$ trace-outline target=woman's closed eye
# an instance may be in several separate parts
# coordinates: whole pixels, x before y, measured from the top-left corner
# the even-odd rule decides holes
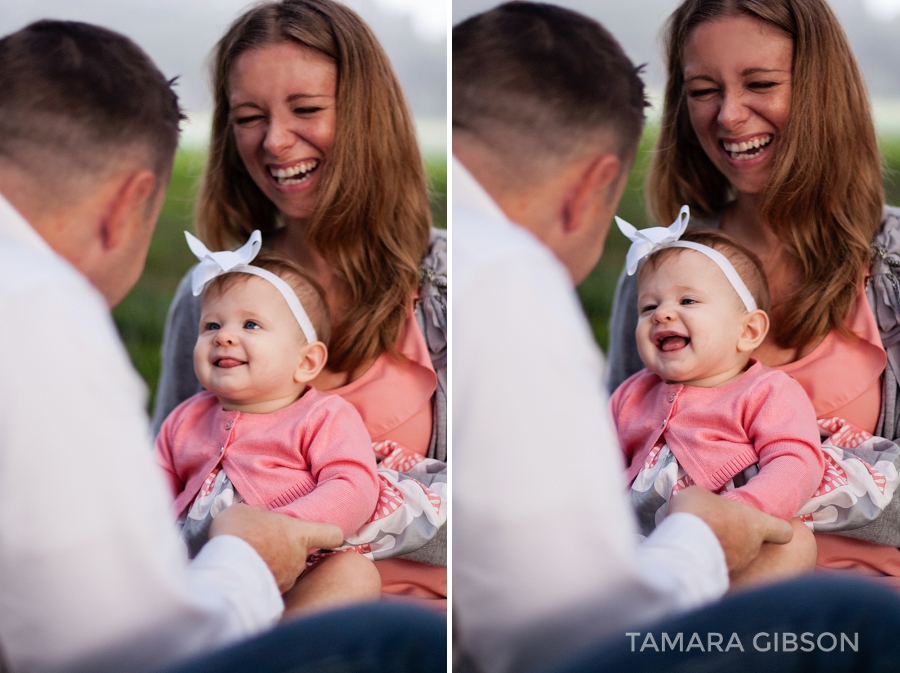
[[[293,113],[299,115],[309,115],[321,111],[325,108],[320,107],[310,106],[308,107],[302,107],[294,108]]]
[[[236,116],[233,118],[236,125],[241,126],[247,126],[264,119],[264,115],[260,114],[246,114],[244,115]]]
[[[720,91],[716,88],[707,87],[709,88],[704,88],[692,89],[688,91],[688,97],[695,99],[701,99],[708,98]]]

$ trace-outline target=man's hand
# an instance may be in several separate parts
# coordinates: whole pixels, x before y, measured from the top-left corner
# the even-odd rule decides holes
[[[343,532],[335,525],[301,521],[280,513],[269,512],[262,508],[249,506],[245,504],[235,504],[219,513],[213,521],[210,531],[210,538],[220,535],[233,535],[242,539],[252,546],[269,567],[282,593],[291,588],[305,568],[307,550],[311,548],[333,549],[343,542]]]
[[[732,578],[744,571],[758,555],[763,542],[785,544],[791,540],[793,533],[790,523],[771,516],[745,504],[713,494],[698,486],[691,486],[677,493],[670,501],[668,513],[685,512],[698,516],[710,527],[718,539],[724,552],[729,573]]]

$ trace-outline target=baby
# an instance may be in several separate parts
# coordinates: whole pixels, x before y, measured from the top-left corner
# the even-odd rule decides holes
[[[293,262],[270,256],[256,257],[260,244],[259,232],[255,232],[246,246],[235,252],[211,253],[188,233],[188,242],[201,261],[192,276],[194,295],[202,292],[199,336],[194,351],[195,373],[205,390],[183,402],[166,418],[156,442],[157,457],[169,477],[175,499],[174,512],[184,524],[182,532],[192,557],[206,541],[213,516],[226,507],[240,501],[309,521],[337,524],[347,536],[368,521],[378,500],[379,486],[370,437],[357,410],[339,396],[322,393],[308,385],[325,367],[330,327],[327,306],[318,286]],[[285,595],[286,610],[293,611],[379,597],[379,574],[370,560],[352,551],[326,555],[307,570]]]
[[[681,235],[688,222],[686,209],[669,230],[659,228],[637,232],[625,222],[618,225],[635,242],[628,254],[628,272],[633,273],[641,256],[648,255],[638,275],[639,319],[636,334],[639,355],[647,368],[625,381],[612,395],[611,410],[626,459],[628,480],[642,533],[647,535],[664,518],[671,495],[693,484],[790,521],[817,490],[823,478],[824,462],[815,412],[803,388],[785,373],[765,367],[751,358],[751,352],[763,342],[768,330],[768,291],[762,267],[755,255],[719,232],[698,230]],[[816,546],[808,529],[794,518],[794,539],[785,546],[767,545],[742,578],[747,581],[791,574],[813,568]]]

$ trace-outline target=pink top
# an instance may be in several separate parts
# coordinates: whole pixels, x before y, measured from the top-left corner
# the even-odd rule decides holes
[[[425,341],[411,308],[405,327],[396,345],[407,361],[401,361],[383,352],[361,377],[344,386],[328,391],[341,397],[352,404],[362,417],[373,441],[392,440],[422,455],[427,453],[432,433],[432,396],[436,389],[437,379]]]
[[[860,339],[849,339],[833,329],[812,352],[797,361],[775,368],[787,373],[801,384],[812,402],[817,418],[840,417],[872,433],[876,426],[881,404],[881,392],[880,377],[886,365],[886,356],[879,334],[875,317],[865,294],[865,287],[861,284],[855,305],[846,324]]]
[[[759,473],[745,485],[723,495],[784,519],[791,519],[816,491],[823,477],[824,465],[815,413],[802,387],[783,372],[771,369],[751,360],[751,366],[738,378],[715,388],[707,388],[666,383],[648,370],[643,370],[626,380],[613,394],[610,405],[628,467],[626,474],[629,483],[634,480],[661,435],[685,472],[700,486],[715,493],[746,467],[759,462]]]
[[[223,410],[217,398],[208,391],[200,392],[179,405],[166,419],[156,440],[156,456],[168,476],[176,499],[173,507],[176,517],[191,503],[216,465],[221,464],[245,502],[290,515],[303,520],[336,524],[347,534],[356,531],[373,513],[380,490],[370,438],[357,412],[340,397],[309,388],[295,403],[273,413],[259,414]]]

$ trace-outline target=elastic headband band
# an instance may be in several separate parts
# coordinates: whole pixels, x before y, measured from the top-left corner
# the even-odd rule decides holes
[[[757,305],[746,285],[732,264],[723,254],[711,247],[690,241],[680,241],[679,239],[686,229],[690,216],[689,206],[683,205],[677,218],[669,227],[655,227],[639,230],[617,216],[615,220],[620,230],[632,243],[626,256],[626,269],[629,276],[634,274],[640,261],[657,251],[671,247],[687,248],[702,253],[714,262],[722,271],[738,295],[748,312],[756,311]]]
[[[255,230],[245,244],[236,251],[226,251],[212,252],[198,239],[185,230],[185,236],[190,249],[200,262],[191,272],[192,290],[194,296],[200,295],[207,284],[215,278],[228,273],[247,273],[264,279],[271,283],[283,296],[309,344],[318,340],[312,323],[295,292],[285,281],[271,271],[249,264],[257,255],[261,247],[261,231]]]

